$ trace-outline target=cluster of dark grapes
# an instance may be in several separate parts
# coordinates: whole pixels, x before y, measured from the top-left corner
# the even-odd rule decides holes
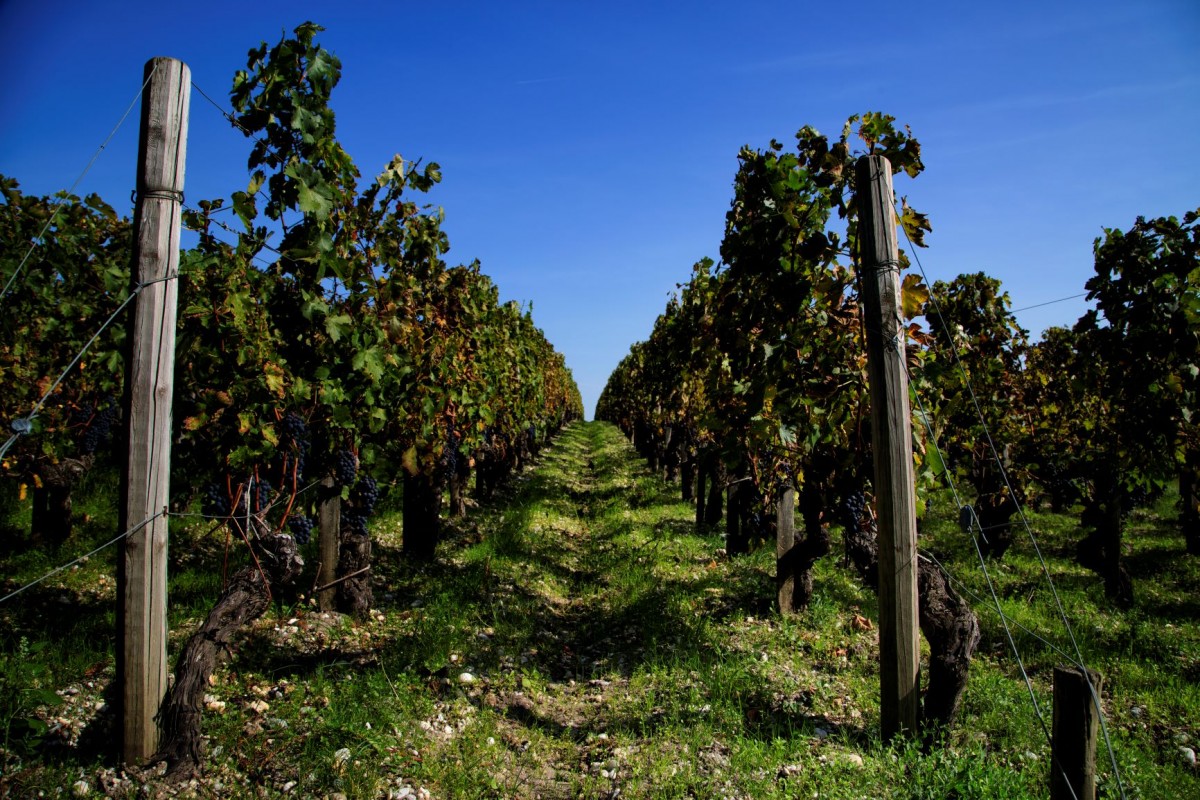
[[[272,485],[267,481],[257,481],[254,485],[254,512],[261,512],[267,509],[271,503]]]
[[[216,483],[212,483],[207,486],[205,491],[204,506],[205,513],[215,516],[222,517],[228,516],[231,510],[231,506],[228,494],[220,484]]]
[[[1131,510],[1148,507],[1162,497],[1162,490],[1158,489],[1151,490],[1143,486],[1137,486],[1127,491],[1126,507]]]
[[[457,471],[460,454],[459,453],[459,447],[462,439],[452,427],[448,433],[444,448],[441,455],[439,466],[443,474],[447,476],[453,475]]]
[[[282,420],[281,427],[283,436],[281,442],[287,450],[292,463],[285,462],[285,475],[291,478],[293,471],[297,480],[301,479],[304,473],[307,458],[311,445],[305,421],[300,415],[294,412],[288,412]]]
[[[304,423],[304,418],[294,411],[288,411],[279,422],[279,456],[271,470],[272,475],[279,475],[285,491],[292,489],[292,482],[300,480],[304,477],[305,464],[308,460],[308,452],[313,448],[308,433],[308,425]]]
[[[1066,506],[1079,498],[1079,489],[1068,473],[1057,464],[1051,463],[1044,467],[1039,478],[1043,486],[1050,495],[1056,505]]]
[[[795,488],[797,484],[795,477],[795,470],[790,462],[785,461],[776,467],[775,482],[777,491],[781,492],[789,488]]]
[[[846,529],[857,531],[861,529],[861,522],[865,515],[866,501],[865,495],[859,490],[848,494],[843,500],[840,509],[842,516],[842,522]]]
[[[364,476],[355,486],[350,495],[350,500],[354,507],[366,516],[370,516],[373,512],[379,498],[378,483],[372,476]]]
[[[281,424],[281,430],[283,434],[283,442],[298,445],[307,441],[307,426],[303,417],[293,411],[289,411],[283,418]]]
[[[341,516],[341,525],[343,530],[351,534],[364,537],[368,536],[367,520],[373,513],[379,497],[377,480],[369,476],[363,476],[351,491],[348,504],[343,506]]]
[[[350,534],[361,537],[368,537],[367,517],[357,513],[353,509],[344,508],[341,515],[340,523],[344,532]]]
[[[113,425],[120,420],[120,406],[112,396],[105,396],[94,404],[87,404],[77,409],[71,420],[74,425],[87,426],[80,440],[80,449],[83,454],[93,454],[103,445],[111,441],[113,433]]]
[[[298,545],[305,545],[309,542],[314,525],[314,521],[311,517],[295,515],[291,517],[288,522],[288,526]]]
[[[209,487],[204,489],[204,512],[215,517],[227,517],[231,515],[237,517],[246,517],[246,491],[235,492],[238,497],[238,507],[234,508],[229,498],[229,494],[221,483],[209,483]],[[269,485],[266,489],[266,497],[270,498],[270,488]],[[259,507],[265,507],[265,500],[259,500]],[[262,498],[263,494],[256,493]]]
[[[341,449],[335,454],[334,471],[335,480],[340,484],[346,486],[353,486],[356,478],[358,466],[358,459],[350,449]]]

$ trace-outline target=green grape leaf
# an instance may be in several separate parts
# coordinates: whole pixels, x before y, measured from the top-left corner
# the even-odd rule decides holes
[[[349,315],[343,313],[327,316],[325,322],[325,329],[330,338],[334,342],[338,342],[350,329],[353,321]]]
[[[297,185],[297,200],[300,211],[320,217],[327,216],[333,207],[326,190],[322,192],[323,187],[314,188],[308,184],[302,182]]]

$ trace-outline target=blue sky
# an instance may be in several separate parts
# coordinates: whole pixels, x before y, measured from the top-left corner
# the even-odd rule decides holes
[[[590,412],[610,372],[634,341],[646,338],[667,299],[701,256],[717,257],[739,146],[785,142],[806,123],[835,136],[848,115],[872,109],[893,114],[921,139],[927,171],[915,181],[899,178],[895,189],[934,224],[920,260],[932,281],[980,269],[1002,280],[1018,309],[1080,293],[1092,270],[1092,241],[1107,227],[1128,227],[1136,216],[1180,215],[1200,202],[1200,3],[1191,0],[969,3],[603,2],[487,3],[272,2],[187,4],[0,0],[0,172],[18,179],[26,193],[48,194],[71,186],[138,92],[145,60],[164,54],[187,62],[198,87],[222,104],[248,50],[309,18],[328,28],[319,40],[343,61],[343,79],[334,96],[339,138],[365,175],[375,175],[395,154],[440,162],[445,179],[431,199],[445,208],[451,264],[480,259],[505,298],[534,303],[534,319],[569,361]],[[247,146],[206,99],[193,96],[186,194],[190,202],[243,189]],[[78,187],[126,210],[135,172],[136,109]],[[1049,325],[1072,323],[1086,307],[1082,298],[1020,312],[1017,317],[1036,335]]]

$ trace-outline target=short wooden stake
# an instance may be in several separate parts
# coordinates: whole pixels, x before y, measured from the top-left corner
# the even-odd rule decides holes
[[[878,560],[880,629],[881,735],[886,742],[899,734],[916,733],[919,707],[919,665],[915,493],[911,423],[906,364],[906,334],[903,323],[891,164],[883,156],[864,156],[856,165],[859,264],[866,333],[879,540]]]
[[[729,556],[745,554],[748,550],[746,532],[742,525],[743,491],[742,480],[734,480],[728,484],[726,492],[726,551]]]
[[[318,607],[321,612],[332,612],[336,610],[336,589],[337,583],[334,579],[340,559],[340,517],[341,495],[333,478],[328,476],[321,481],[318,493],[318,543],[320,570],[317,580],[323,585],[318,591]]]
[[[1051,800],[1095,800],[1095,756],[1099,714],[1093,694],[1098,698],[1102,689],[1103,677],[1097,672],[1074,667],[1055,667],[1054,680],[1051,767]]]
[[[776,544],[777,562],[777,600],[780,612],[784,614],[795,613],[795,570],[793,549],[795,545],[795,523],[794,519],[795,489],[789,486],[781,493],[776,505],[777,527],[777,540]]]
[[[167,687],[166,632],[168,519],[160,515],[169,505],[170,454],[181,212],[191,83],[189,67],[175,59],[155,58],[146,64],[139,151],[132,282],[139,291],[132,313],[130,356],[126,368],[127,461],[122,477],[122,499],[119,521],[122,532],[152,520],[123,540],[118,565],[119,626],[118,673],[121,686],[122,756],[126,763],[143,762],[157,751],[160,733],[156,718]]]

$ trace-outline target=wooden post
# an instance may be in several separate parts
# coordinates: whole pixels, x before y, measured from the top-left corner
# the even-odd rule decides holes
[[[913,454],[905,349],[905,334],[901,306],[896,227],[890,163],[882,156],[865,156],[856,165],[859,261],[867,345],[879,542],[878,572],[879,578],[881,702],[881,732],[884,740],[917,730],[919,693],[919,653],[917,611],[917,572]]]
[[[321,481],[318,493],[318,536],[319,570],[316,580],[318,585],[326,587],[318,592],[318,607],[321,612],[331,612],[336,610],[336,588],[335,579],[340,556],[340,517],[341,495],[333,477],[328,476]]]
[[[690,503],[694,501],[695,496],[696,462],[694,456],[685,454],[680,463],[680,486],[681,490],[680,495],[681,502]]]
[[[1096,698],[1100,695],[1103,679],[1099,673],[1075,667],[1055,667],[1054,674],[1051,774],[1051,800],[1095,800],[1095,754],[1099,715],[1092,693],[1094,688]]]
[[[128,453],[122,480],[121,528],[122,532],[153,519],[123,540],[119,562],[119,614],[121,703],[123,724],[122,755],[126,764],[144,761],[156,751],[160,737],[156,717],[167,688],[166,635],[166,589],[168,521],[162,514],[168,507],[180,226],[191,81],[189,67],[174,59],[156,58],[146,64],[137,178],[132,284],[141,291],[134,302],[130,352],[126,370]]]
[[[745,544],[746,538],[742,523],[742,514],[744,491],[741,480],[735,479],[728,484],[726,491],[726,552],[728,556],[745,554],[749,549]]]
[[[795,526],[794,519],[795,489],[789,486],[781,494],[777,502],[777,541],[776,545],[777,557],[777,599],[781,614],[795,613],[795,569],[794,564]]]

